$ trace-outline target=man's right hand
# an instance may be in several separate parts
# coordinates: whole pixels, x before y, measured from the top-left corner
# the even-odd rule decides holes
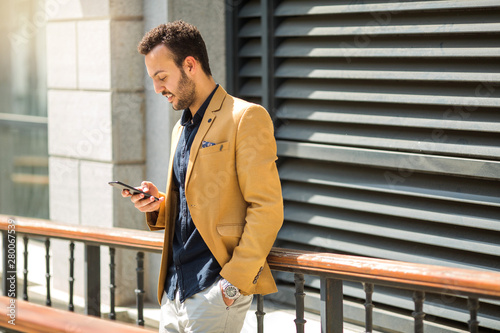
[[[131,197],[132,202],[138,210],[144,213],[158,211],[161,205],[165,198],[163,197],[159,197],[159,192],[156,186],[152,183],[147,181],[143,181],[140,187],[136,187],[139,189],[154,196],[159,198],[159,201],[155,201],[153,197],[144,198],[144,194],[137,194],[133,195],[127,190],[122,190],[121,194],[124,197]]]

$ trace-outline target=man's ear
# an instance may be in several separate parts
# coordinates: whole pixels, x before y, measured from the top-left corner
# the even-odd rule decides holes
[[[184,59],[183,67],[184,66],[186,72],[189,73],[194,73],[197,67],[197,63],[195,58],[191,56],[189,56]]]

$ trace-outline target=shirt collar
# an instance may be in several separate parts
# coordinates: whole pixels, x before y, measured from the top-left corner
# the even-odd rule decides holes
[[[181,125],[184,126],[188,125],[192,120],[193,125],[198,125],[202,120],[206,110],[215,92],[219,86],[217,83],[215,88],[200,107],[196,114],[193,117],[189,108],[185,109],[183,112],[181,119]]]

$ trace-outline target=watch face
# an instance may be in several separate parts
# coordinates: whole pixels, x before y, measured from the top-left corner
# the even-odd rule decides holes
[[[232,286],[228,286],[225,290],[226,296],[229,298],[234,297],[237,295],[237,291],[238,292],[236,287]]]

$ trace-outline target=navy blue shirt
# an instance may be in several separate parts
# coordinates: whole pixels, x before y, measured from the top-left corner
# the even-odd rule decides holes
[[[165,285],[167,296],[170,300],[174,300],[176,288],[178,288],[181,303],[187,298],[203,290],[211,285],[218,279],[221,268],[215,258],[202,238],[193,222],[185,196],[185,182],[191,147],[206,110],[218,86],[213,91],[193,117],[189,108],[184,110],[181,119],[181,125],[185,127],[182,132],[175,152],[173,169],[174,183],[179,191],[179,213],[175,225],[173,243],[173,262],[169,269]]]

